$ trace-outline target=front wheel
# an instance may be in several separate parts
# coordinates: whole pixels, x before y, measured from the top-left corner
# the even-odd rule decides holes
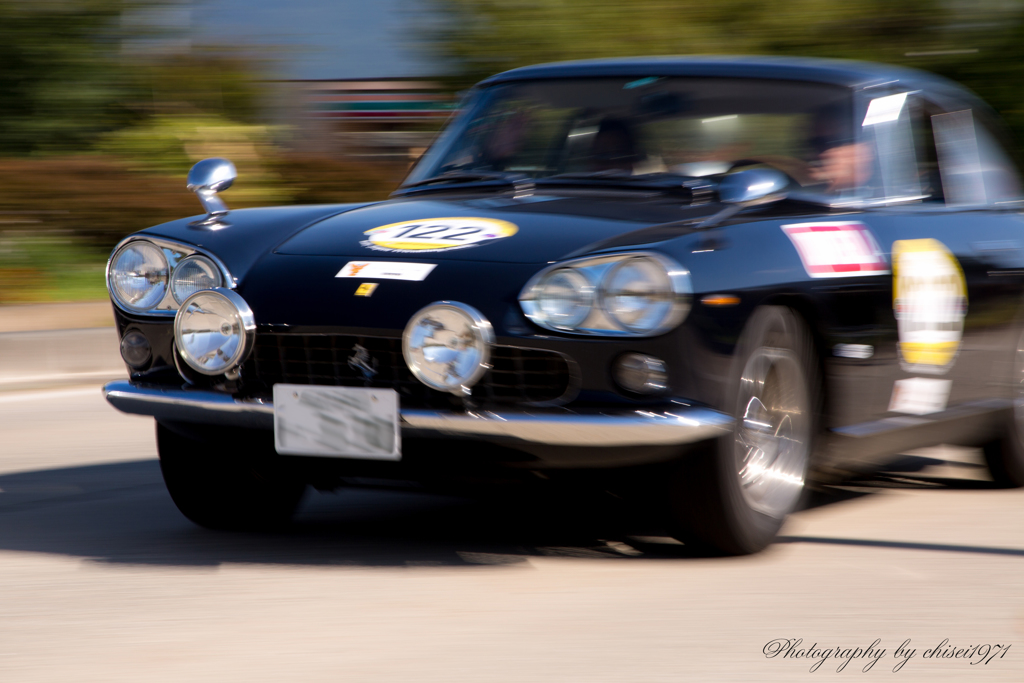
[[[685,458],[673,474],[670,519],[674,526],[674,535],[687,544],[707,552],[739,555],[757,552],[772,543],[787,515],[797,508],[802,498],[818,422],[819,402],[818,368],[810,333],[803,321],[789,308],[768,305],[755,310],[737,346],[732,375],[726,396],[735,419],[733,431],[717,440],[713,446]]]
[[[176,506],[192,522],[209,529],[252,530],[280,527],[290,521],[302,497],[305,487],[304,483],[293,476],[281,458],[270,448],[252,440],[223,437],[200,438],[180,433],[157,422],[157,440],[161,470],[169,493]]]

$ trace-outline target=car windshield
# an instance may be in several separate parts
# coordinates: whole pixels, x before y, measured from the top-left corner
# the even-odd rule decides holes
[[[414,169],[404,185],[444,178],[453,182],[510,177],[558,180],[586,178],[622,179],[628,176],[658,177],[668,174],[693,177],[721,174],[743,166],[766,164],[782,170],[800,185],[835,191],[843,189],[824,173],[828,155],[838,148],[853,147],[853,104],[848,90],[828,85],[763,79],[648,77],[551,79],[500,84],[477,91],[464,111]]]

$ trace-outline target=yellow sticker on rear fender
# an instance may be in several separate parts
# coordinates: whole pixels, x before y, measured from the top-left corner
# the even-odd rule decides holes
[[[955,257],[940,241],[928,239],[894,241],[892,253],[893,291],[893,307],[898,326],[900,357],[908,365],[931,367],[934,372],[951,366],[960,348],[967,308],[967,290],[963,270]]]
[[[396,253],[423,253],[471,247],[512,236],[519,231],[515,224],[502,220],[474,217],[445,217],[399,222],[378,227],[365,231],[368,239],[361,241],[361,245],[372,250]]]

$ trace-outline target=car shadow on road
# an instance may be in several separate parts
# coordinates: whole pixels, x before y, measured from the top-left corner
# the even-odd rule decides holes
[[[1005,548],[948,544],[923,543],[861,539],[801,536],[797,537],[780,536],[776,542],[794,544],[817,544],[860,547],[902,549],[976,554],[1020,557],[1024,557],[1024,549]]]
[[[344,489],[336,493],[309,492],[293,525],[280,533],[242,533],[212,532],[193,525],[177,511],[164,488],[157,461],[147,460],[0,475],[0,551],[38,552],[84,558],[94,562],[169,566],[214,567],[224,563],[394,567],[514,566],[534,557],[564,557],[629,560],[694,559],[696,555],[652,526],[650,518],[614,496],[571,489],[529,487],[488,491],[486,496],[470,498],[433,494],[414,490]],[[895,544],[881,541],[786,537],[785,543],[826,543],[1024,555],[1024,551],[915,544]],[[870,480],[852,488],[832,488],[813,493],[812,506],[835,505],[871,494]],[[904,480],[914,482],[908,473],[899,474]]]

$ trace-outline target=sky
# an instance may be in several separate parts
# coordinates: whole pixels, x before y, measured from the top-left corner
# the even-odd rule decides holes
[[[185,24],[194,42],[254,45],[277,62],[277,77],[291,79],[329,79],[430,76],[441,71],[412,46],[416,28],[425,18],[421,11],[422,0],[186,0],[189,10],[178,13],[172,21]]]

